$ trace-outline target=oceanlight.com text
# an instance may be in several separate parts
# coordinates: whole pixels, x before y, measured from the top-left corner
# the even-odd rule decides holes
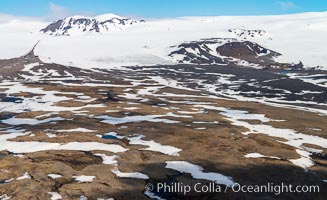
[[[282,183],[279,184],[269,183],[261,185],[254,184],[252,185],[244,185],[237,183],[227,186],[220,185],[213,183],[207,184],[201,183],[197,183],[193,185],[188,185],[181,183],[172,183],[171,184],[165,183],[156,183],[154,184],[150,183],[146,185],[145,190],[149,192],[160,193],[177,193],[186,195],[193,192],[198,193],[224,193],[228,192],[241,193],[271,193],[277,195],[284,193],[319,193],[320,189],[318,185],[298,185]]]

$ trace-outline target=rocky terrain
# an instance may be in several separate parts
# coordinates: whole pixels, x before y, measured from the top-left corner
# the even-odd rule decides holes
[[[303,64],[293,65],[285,63],[280,63],[274,60],[276,58],[283,55],[279,53],[268,49],[259,45],[259,44],[248,41],[239,40],[235,38],[216,38],[212,39],[205,39],[201,41],[195,41],[181,44],[176,47],[179,49],[169,54],[169,56],[174,60],[179,63],[186,64],[204,64],[231,65],[235,65],[256,68],[260,69],[265,68],[292,69],[299,68],[299,69],[303,68]]]
[[[279,63],[272,59],[280,54],[254,43],[231,40],[212,39],[182,44],[170,55],[175,59],[179,58],[190,63],[181,65],[134,66],[117,69],[82,69],[71,66],[42,62],[33,50],[24,56],[17,58],[0,60],[0,199],[83,199],[127,199],[324,199],[327,195],[327,163],[326,159],[327,139],[327,106],[326,71],[306,70]],[[230,190],[231,184],[254,185],[269,183],[277,184],[310,185],[319,186],[321,192],[295,193],[286,192],[278,195],[272,192],[260,193],[235,193]],[[186,195],[176,192],[166,192],[146,189],[145,185],[161,183],[177,183],[193,185],[199,182],[204,185],[216,184],[221,186],[225,192],[211,193],[197,193],[193,191]],[[261,65],[260,69],[242,65],[245,61]],[[270,67],[274,65],[284,67]]]
[[[146,22],[143,20],[135,20],[128,18],[126,18],[111,14],[103,15],[96,16],[92,18],[91,17],[77,16],[68,17],[64,19],[61,19],[50,24],[46,27],[39,31],[48,35],[61,36],[68,36],[72,34],[93,33],[106,33],[121,30],[129,26],[132,26],[139,23]]]
[[[264,30],[259,30],[261,29],[255,30],[251,30],[239,28],[235,29],[231,29],[227,30],[231,33],[233,33],[236,37],[241,38],[245,40],[247,40],[251,38],[262,37],[267,37],[268,33]]]
[[[64,18],[51,23],[37,19],[17,19],[0,21],[0,42],[4,48],[0,48],[0,200],[40,199],[45,200],[126,200],[155,199],[159,200],[206,199],[246,200],[259,199],[325,200],[327,195],[327,67],[326,12],[275,16],[245,17],[192,17],[140,20],[108,14],[91,17],[75,16]],[[266,186],[271,190],[258,192],[234,191],[234,185],[244,186]],[[277,191],[275,186],[284,185],[301,186],[312,191]],[[197,192],[194,187],[199,184],[210,191]],[[173,192],[159,187],[164,184],[175,188]],[[185,186],[191,186],[192,190],[185,193]]]

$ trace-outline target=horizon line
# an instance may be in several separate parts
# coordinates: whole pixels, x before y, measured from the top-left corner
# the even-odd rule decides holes
[[[87,17],[91,18],[103,15],[107,15],[111,14],[116,15],[120,17],[136,18],[145,19],[154,19],[152,20],[159,19],[176,19],[181,18],[202,17],[258,17],[263,16],[261,17],[270,16],[286,16],[302,14],[326,13],[327,13],[327,10],[324,11],[308,11],[291,13],[271,14],[248,14],[230,15],[226,14],[220,15],[211,15],[213,14],[207,15],[185,15],[181,16],[153,17],[146,17],[131,15],[121,15],[117,13],[110,12],[104,13],[94,14],[96,15],[76,14],[70,15],[66,17],[54,19],[51,20],[47,19],[47,16],[33,16],[15,15],[8,13],[4,13],[0,12],[0,15],[10,18],[7,20],[0,20],[0,23],[4,21],[8,21],[22,19],[26,19],[42,21],[55,21],[66,18],[72,17],[74,16]]]

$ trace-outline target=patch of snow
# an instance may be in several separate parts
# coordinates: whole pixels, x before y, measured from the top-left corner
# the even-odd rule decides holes
[[[259,153],[250,153],[246,155],[243,157],[250,158],[268,158],[280,160],[282,158],[271,156],[266,156]]]
[[[58,200],[62,199],[62,197],[59,193],[55,192],[50,192],[47,194],[51,195],[51,200]]]
[[[140,115],[136,116],[127,116],[119,118],[120,117],[103,116],[99,116],[95,118],[100,119],[104,120],[102,121],[101,122],[109,124],[116,125],[127,123],[144,122],[144,121],[149,122],[153,122],[172,123],[179,123],[179,121],[175,121],[167,119],[162,119],[159,117],[165,117],[165,115],[149,115],[143,116]]]
[[[152,199],[163,200],[167,200],[162,198],[161,198],[158,196],[157,196],[153,193],[149,191],[145,191],[144,194],[150,198]]]
[[[262,122],[277,121],[267,118],[261,114],[251,114],[245,111],[242,112],[220,107],[205,105],[195,105],[195,107],[199,107],[204,108],[210,110],[214,110],[219,111],[221,115],[225,116],[227,120],[231,121],[233,125],[247,128],[250,130],[242,134],[251,134],[249,133],[258,134],[264,134],[273,137],[282,138],[288,140],[285,142],[281,142],[293,147],[297,148],[297,153],[302,157],[299,159],[295,159],[289,160],[294,164],[301,167],[305,168],[312,167],[313,163],[310,158],[311,153],[304,150],[303,145],[305,143],[314,145],[319,146],[323,148],[327,148],[327,139],[321,137],[300,133],[296,131],[291,129],[275,128],[269,125],[263,124],[251,124],[242,120],[250,120],[248,119],[256,120],[256,119]]]
[[[303,75],[295,73],[287,73],[286,75],[293,79],[300,79],[305,82],[313,84],[318,86],[327,88],[327,74],[323,74],[307,75]]]
[[[81,197],[80,195],[80,200],[88,200],[88,198],[83,195]]]
[[[197,165],[192,164],[185,161],[167,161],[166,164],[166,168],[171,169],[178,171],[182,173],[187,173],[191,174],[193,178],[198,179],[203,179],[207,180],[212,181],[218,184],[222,184],[228,186],[230,186],[234,184],[234,182],[232,178],[218,173],[213,173],[211,172],[207,173],[203,172],[203,168]]]
[[[16,96],[24,100],[20,103],[8,102],[2,102],[0,106],[0,111],[5,112],[10,112],[19,113],[27,111],[25,110],[36,111],[46,111],[50,112],[69,111],[75,111],[80,110],[84,108],[99,107],[105,107],[101,104],[89,104],[84,106],[78,107],[67,107],[55,106],[55,104],[64,101],[73,99],[63,95],[80,95],[83,93],[74,93],[54,91],[46,91],[41,88],[28,87],[18,82],[2,82],[0,85],[0,89],[5,89],[4,94],[9,95],[18,94],[22,92],[28,92],[37,95],[36,97],[28,98],[22,96]]]
[[[146,175],[142,173],[137,172],[129,173],[125,173],[118,170],[120,169],[116,168],[111,171],[118,177],[123,178],[128,178],[143,179],[148,179],[150,178]]]
[[[108,156],[105,154],[95,154],[93,155],[101,157],[103,161],[102,163],[108,165],[112,165],[116,166],[118,165],[118,161],[116,160],[118,157],[117,155],[109,156]]]
[[[28,172],[24,172],[26,173],[20,177],[16,178],[16,180],[22,180],[27,179],[31,179],[31,177]]]
[[[194,121],[191,123],[196,124],[219,124],[219,122],[217,121],[209,122],[211,121]]]
[[[179,156],[179,152],[182,151],[182,150],[175,147],[166,145],[162,145],[152,140],[151,141],[147,141],[143,140],[144,136],[142,135],[137,135],[133,137],[127,137],[128,141],[129,139],[129,144],[136,145],[141,145],[148,146],[148,147],[141,150],[144,150],[158,152],[169,155],[175,156]]]
[[[20,142],[8,141],[11,139],[18,138],[16,137],[28,135],[30,133],[23,133],[24,130],[10,129],[11,130],[1,131],[0,132],[9,132],[9,134],[0,134],[0,151],[6,150],[15,153],[29,153],[41,151],[54,150],[70,150],[85,151],[100,150],[113,152],[115,153],[128,151],[120,145],[112,144],[107,144],[95,142],[72,142],[64,144],[57,143],[41,142],[34,141],[28,142]]]
[[[9,200],[11,197],[6,194],[0,196],[0,200]]]
[[[35,125],[47,123],[57,121],[62,121],[66,119],[60,117],[50,118],[42,120],[27,118],[18,118],[12,117],[14,118],[5,119],[7,120],[2,120],[2,123],[12,125]]]
[[[77,182],[82,183],[86,183],[93,182],[93,180],[97,177],[93,176],[90,176],[82,175],[80,176],[73,176],[73,177]]]
[[[46,135],[50,138],[54,138],[58,136],[56,134],[46,133]]]
[[[314,166],[314,162],[312,161],[310,157],[311,153],[308,152],[303,150],[297,149],[296,152],[301,155],[301,158],[297,159],[292,159],[289,161],[293,163],[293,164],[305,169],[309,168],[313,166]]]
[[[63,176],[59,174],[48,174],[48,178],[49,177],[53,179],[61,178]]]
[[[95,132],[95,130],[92,130],[84,128],[75,128],[75,129],[61,130],[56,130],[56,132]]]

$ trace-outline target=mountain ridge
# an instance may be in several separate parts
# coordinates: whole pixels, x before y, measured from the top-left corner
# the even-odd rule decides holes
[[[72,35],[76,35],[86,33],[105,33],[117,31],[125,29],[127,27],[132,26],[136,24],[146,22],[143,20],[136,20],[129,18],[123,17],[113,14],[104,14],[91,17],[76,15],[64,18],[65,19],[60,19],[50,24],[46,27],[40,30],[40,32],[50,35],[59,36],[67,35],[66,36]]]

